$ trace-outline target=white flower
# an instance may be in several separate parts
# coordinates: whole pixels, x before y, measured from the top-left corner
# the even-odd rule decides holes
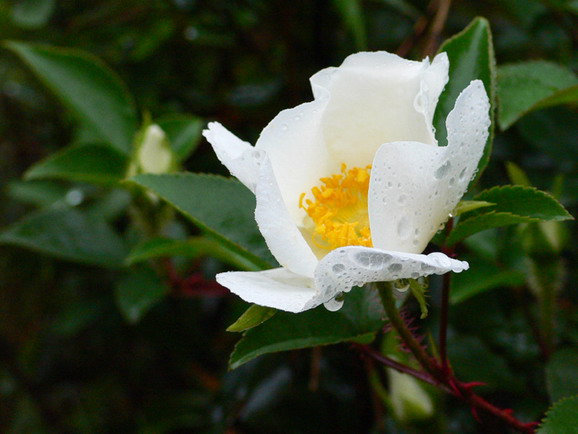
[[[447,119],[448,146],[438,148],[432,125],[433,114],[440,94],[448,79],[448,58],[443,52],[432,61],[408,61],[388,52],[364,52],[349,56],[340,67],[324,69],[310,78],[315,100],[280,112],[261,133],[255,147],[239,139],[218,123],[211,123],[204,133],[222,163],[256,195],[255,218],[269,248],[282,267],[260,272],[230,272],[219,274],[216,280],[246,301],[292,312],[300,312],[324,303],[329,310],[339,309],[343,303],[335,297],[367,282],[388,281],[468,269],[468,263],[452,259],[441,253],[420,254],[461,198],[474,174],[488,135],[489,119],[489,101],[481,81],[474,81],[462,92]]]

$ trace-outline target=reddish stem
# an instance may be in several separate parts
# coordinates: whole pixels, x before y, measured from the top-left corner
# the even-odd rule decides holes
[[[450,369],[447,354],[447,335],[449,312],[449,300],[451,280],[451,273],[446,273],[443,277],[442,295],[441,299],[440,320],[439,343],[439,349],[440,359],[442,366],[443,373],[449,373]],[[455,253],[453,246],[445,246],[441,249],[449,258],[453,257]],[[453,228],[453,218],[450,218],[446,226],[446,234],[449,235]]]
[[[201,272],[196,272],[185,278],[181,277],[177,272],[171,260],[166,258],[163,262],[168,283],[171,288],[174,295],[184,297],[222,297],[231,294],[228,290],[214,281],[205,280]]]
[[[410,350],[425,372],[420,372],[385,357],[381,354],[377,359],[374,352],[365,351],[376,360],[389,367],[399,370],[434,385],[463,400],[471,406],[476,417],[478,408],[495,416],[511,427],[522,433],[534,433],[535,423],[524,423],[515,418],[511,409],[500,409],[474,393],[472,388],[482,383],[465,383],[458,380],[455,376],[448,363],[444,364],[431,357],[413,335],[400,315],[395,305],[392,286],[382,282],[378,287],[378,291],[388,317],[392,326]],[[447,327],[447,316],[445,322]]]

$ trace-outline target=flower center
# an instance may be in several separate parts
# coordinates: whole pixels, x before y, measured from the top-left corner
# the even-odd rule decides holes
[[[305,210],[307,214],[311,219],[314,225],[312,240],[315,245],[321,248],[331,250],[339,247],[353,245],[372,247],[368,211],[368,195],[371,167],[347,169],[346,165],[342,164],[340,173],[320,179],[321,185],[312,188],[313,200],[305,199],[306,193],[300,194],[299,207]]]

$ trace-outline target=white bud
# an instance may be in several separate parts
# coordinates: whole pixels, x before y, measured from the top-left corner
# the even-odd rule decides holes
[[[159,174],[168,172],[172,168],[173,157],[164,131],[157,124],[152,124],[145,129],[137,155],[137,162],[143,173],[148,173]]]
[[[401,373],[392,369],[387,368],[390,388],[389,392],[392,408],[397,419],[403,422],[407,422],[411,420],[427,419],[433,415],[434,408],[432,400],[416,379],[406,374]]]

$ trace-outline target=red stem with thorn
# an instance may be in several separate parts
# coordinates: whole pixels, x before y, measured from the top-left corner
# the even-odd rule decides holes
[[[424,371],[419,371],[395,361],[366,346],[357,346],[361,351],[384,365],[434,385],[447,392],[461,399],[470,405],[475,417],[479,409],[496,417],[509,426],[519,432],[530,434],[535,432],[536,423],[525,423],[517,419],[511,409],[500,409],[473,392],[473,388],[483,383],[468,383],[462,382],[456,378],[444,352],[443,359],[439,360],[433,358],[417,340],[400,315],[395,303],[394,289],[390,282],[384,282],[376,285],[389,320],[391,324],[407,347],[411,351]]]

